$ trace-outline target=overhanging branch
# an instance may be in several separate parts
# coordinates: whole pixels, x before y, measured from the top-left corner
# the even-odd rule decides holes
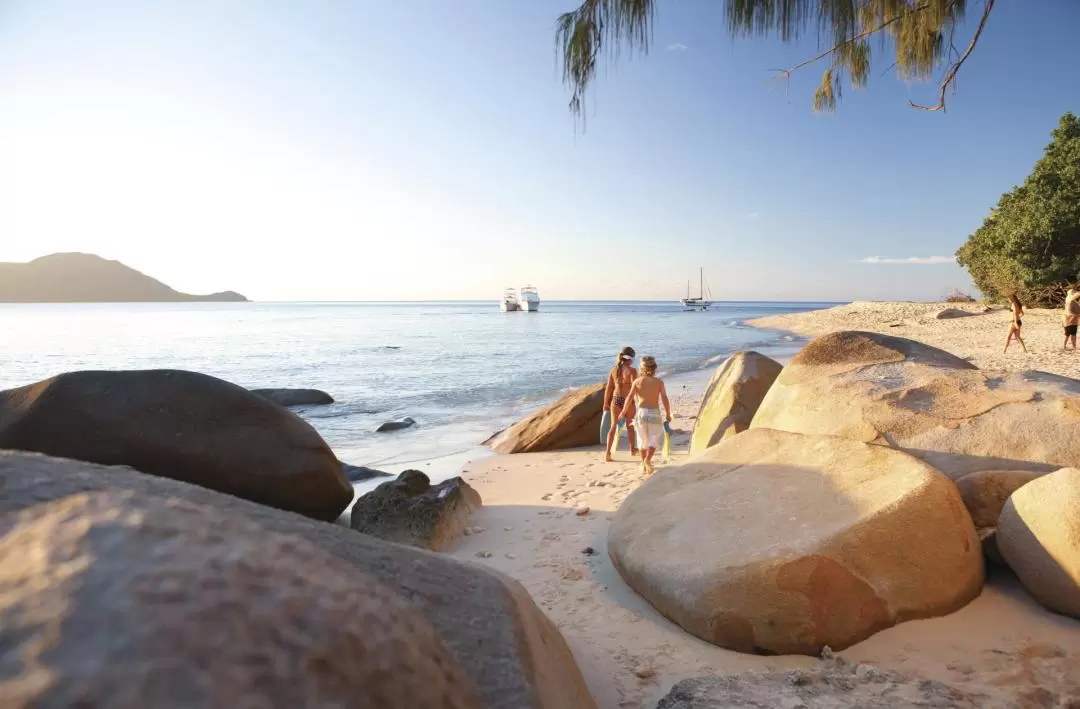
[[[986,25],[990,13],[993,8],[995,0],[987,0],[981,20],[971,41],[965,51],[950,67],[946,73],[940,85],[940,91],[939,102],[933,106],[927,106],[909,102],[913,108],[933,112],[945,110],[945,99],[947,90],[954,82],[957,74],[961,67],[975,47]]]

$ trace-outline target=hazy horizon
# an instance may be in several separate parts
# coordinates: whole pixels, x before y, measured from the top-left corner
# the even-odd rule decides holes
[[[497,299],[504,287],[534,283],[544,300],[674,301],[704,266],[714,299],[736,302],[845,302],[857,299],[939,299],[954,288],[973,289],[951,256],[1006,190],[1026,177],[1062,113],[1077,109],[1067,36],[1080,22],[1080,4],[1048,0],[1036,16],[1016,3],[1000,5],[962,74],[946,115],[912,111],[906,103],[933,95],[934,85],[898,83],[875,65],[867,91],[847,91],[835,117],[812,115],[809,101],[821,67],[798,72],[785,90],[771,82],[769,70],[816,54],[813,37],[796,47],[769,41],[731,41],[723,34],[720,4],[696,0],[661,7],[651,54],[603,72],[590,99],[587,132],[576,132],[552,48],[554,19],[579,0],[417,2],[331,1],[307,8],[290,1],[224,5],[209,1],[140,3],[133,0],[8,0],[0,13],[0,185],[6,198],[0,214],[0,262],[23,262],[55,252],[79,251],[117,260],[186,293],[234,291],[263,302],[371,302]]]

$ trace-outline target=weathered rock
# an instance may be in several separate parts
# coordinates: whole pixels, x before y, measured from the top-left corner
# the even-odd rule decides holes
[[[995,702],[985,695],[969,693],[946,684],[915,675],[902,673],[868,664],[853,664],[836,657],[815,668],[765,672],[747,672],[725,676],[691,678],[678,682],[658,704],[656,709],[776,709],[783,707],[806,709],[909,709],[916,707],[931,709],[984,709],[1009,707],[1019,709],[1017,704]]]
[[[997,544],[1002,555],[1024,585],[1038,601],[1051,610],[1080,619],[1080,468],[1066,468],[1046,475],[1017,489],[1005,504],[998,522]]]
[[[1047,473],[1080,460],[1080,381],[1039,372],[982,372],[966,361],[937,349],[906,339],[865,332],[840,332],[820,337],[806,346],[782,371],[759,408],[751,427],[830,435],[899,448],[921,458],[953,479],[982,470],[1029,470]]]
[[[782,366],[770,358],[753,351],[735,353],[718,368],[711,379],[702,401],[693,431],[690,448],[690,453],[698,453],[715,444],[749,428],[752,419],[769,388],[780,373]]]
[[[382,539],[437,551],[443,550],[465,531],[470,515],[481,507],[481,498],[476,491],[458,476],[433,486],[427,475],[420,471],[406,470],[395,480],[383,483],[374,490],[357,499],[352,509],[350,526],[357,531]]]
[[[376,432],[391,432],[401,430],[415,425],[415,421],[410,417],[406,417],[397,421],[391,421],[382,423],[376,430]]]
[[[288,407],[308,405],[326,405],[334,403],[334,398],[329,394],[318,389],[273,388],[271,389],[252,389],[251,392],[282,406]]]
[[[175,481],[144,475],[128,469],[104,467],[13,452],[0,452],[0,516],[87,491],[125,492],[183,501],[219,510],[229,516],[247,518],[265,530],[302,539],[344,561],[406,599],[432,624],[439,638],[478,689],[485,709],[596,709],[564,639],[516,581],[490,570],[417,549],[388,543],[337,525],[316,521]],[[364,658],[349,655],[346,659],[353,668]],[[345,702],[343,706],[364,705],[359,702]],[[305,615],[309,610],[303,605],[298,612]],[[177,546],[183,549],[184,539],[177,539]],[[30,560],[25,548],[19,552]]]
[[[341,465],[343,472],[350,482],[359,482],[378,477],[392,477],[393,474],[371,468],[349,464],[342,462]]]
[[[569,392],[557,401],[515,424],[497,436],[490,444],[493,450],[502,454],[548,451],[596,445],[603,411],[604,383]]]
[[[996,535],[999,516],[1010,495],[1021,486],[1044,474],[1031,471],[981,471],[961,477],[956,483],[962,497],[971,515],[986,556],[997,563],[1005,564],[997,548]]]
[[[663,614],[697,637],[733,650],[763,654],[818,654],[824,646],[843,649],[899,622],[953,613],[980,593],[983,579],[983,559],[972,522],[953,483],[928,465],[900,451],[838,438],[751,429],[649,479],[629,496],[617,512],[609,533],[608,552],[624,579]]]
[[[26,387],[0,392],[0,448],[30,451],[108,465],[127,465],[149,474],[183,481],[322,520],[335,520],[352,500],[353,492],[335,456],[313,427],[294,414],[242,388],[207,375],[179,370],[147,370],[139,371],[87,371],[68,373]]]
[[[938,312],[934,317],[939,320],[960,318],[973,316],[977,313],[974,313],[960,309],[954,308],[947,308]]]
[[[427,706],[481,709],[476,689],[417,608],[345,562],[299,539],[269,533],[242,517],[183,501],[114,490],[76,494],[0,515],[0,583],[7,589],[0,601],[1,705],[5,707],[94,708],[249,706],[290,708],[310,705],[315,696],[321,706],[365,706],[404,709]]]

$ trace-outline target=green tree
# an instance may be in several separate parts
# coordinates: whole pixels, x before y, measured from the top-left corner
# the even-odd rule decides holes
[[[789,69],[779,72],[784,76],[818,61],[827,63],[820,84],[813,97],[814,110],[833,111],[845,82],[858,89],[867,84],[876,43],[878,52],[891,50],[898,77],[905,80],[929,80],[939,68],[944,70],[939,81],[937,103],[926,105],[911,103],[913,107],[930,111],[945,110],[946,96],[964,62],[975,48],[994,6],[994,0],[985,0],[980,21],[963,52],[956,45],[956,30],[965,13],[967,0],[723,0],[726,29],[732,36],[778,37],[787,43],[795,40],[812,28],[829,48]],[[595,77],[598,61],[607,52],[616,59],[622,50],[648,52],[657,0],[583,0],[578,8],[559,17],[556,26],[556,47],[562,59],[564,81],[571,91],[570,108],[575,116],[582,117],[586,90]]]
[[[984,223],[957,252],[957,262],[966,267],[980,290],[990,298],[999,299],[1016,290],[1027,302],[1053,306],[1062,284],[1080,278],[1080,121],[1073,113],[1066,113],[1052,133],[1052,139],[1025,182],[1003,195]]]

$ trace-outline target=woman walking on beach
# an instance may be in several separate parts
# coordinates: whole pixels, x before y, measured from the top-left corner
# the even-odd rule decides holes
[[[1080,324],[1080,291],[1076,286],[1072,286],[1069,290],[1067,294],[1064,307],[1065,311],[1063,322],[1064,328],[1064,337],[1063,350],[1066,350],[1071,340],[1072,349],[1076,350],[1076,339],[1078,324]]]
[[[610,462],[612,458],[611,451],[615,440],[619,433],[617,424],[620,416],[628,404],[628,394],[638,374],[632,363],[637,352],[631,347],[625,346],[618,355],[615,366],[610,370],[604,394],[604,411],[610,413],[610,424],[606,439],[605,462]],[[637,455],[638,451],[635,441],[635,430],[632,422],[628,422],[628,432],[632,455]],[[632,399],[630,397],[631,412],[629,416],[633,416]]]
[[[653,356],[643,356],[641,364],[641,376],[634,381],[627,396],[627,402],[620,416],[628,420],[632,415],[632,405],[637,404],[637,433],[643,471],[650,475],[654,472],[652,460],[664,437],[664,422],[671,422],[671,407],[664,382],[655,376],[658,364]],[[666,416],[661,416],[660,405],[662,401]]]
[[[1010,293],[1008,297],[1012,311],[1012,319],[1005,345],[1004,352],[1007,352],[1009,345],[1013,339],[1019,342],[1024,352],[1027,353],[1026,346],[1022,339],[1020,334],[1022,325],[1023,307],[1015,293]]]

